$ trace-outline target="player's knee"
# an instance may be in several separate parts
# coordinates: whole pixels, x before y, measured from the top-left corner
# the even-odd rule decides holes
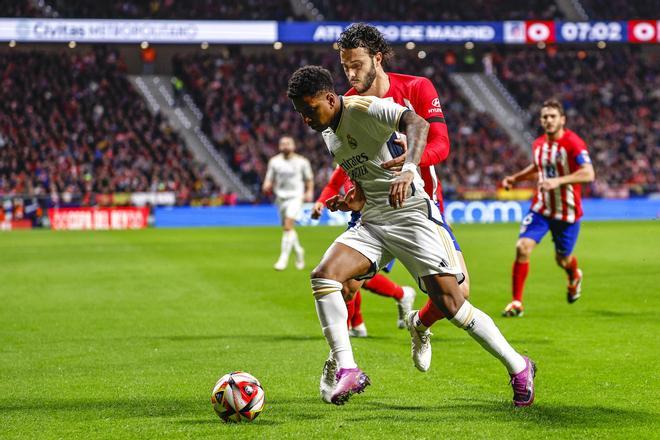
[[[338,280],[338,274],[330,267],[326,265],[321,264],[313,269],[310,274],[310,279],[325,279]]]
[[[328,273],[325,269],[324,267],[318,266],[311,271],[310,276],[311,279],[319,279],[328,278],[327,273]]]
[[[570,258],[571,257],[567,256],[557,253],[556,255],[555,253],[555,260],[558,266],[565,268],[567,265]]]
[[[311,281],[312,292],[315,297],[318,298],[333,292],[341,291],[342,287],[342,283],[331,279],[323,278],[312,278]]]
[[[436,306],[447,316],[454,316],[463,302],[465,294],[463,290],[454,279],[437,277],[433,279],[429,279],[425,278],[424,281],[428,291],[428,295]]]
[[[344,283],[342,287],[342,294],[344,298],[345,301],[349,301],[353,299],[355,296],[357,292],[357,290],[353,289],[348,283]]]
[[[518,259],[528,259],[530,256],[534,246],[527,241],[525,240],[519,240],[516,245],[516,255]]]
[[[470,293],[470,282],[469,278],[466,273],[465,278],[465,280],[461,284],[460,286],[462,295],[465,300],[469,299]]]

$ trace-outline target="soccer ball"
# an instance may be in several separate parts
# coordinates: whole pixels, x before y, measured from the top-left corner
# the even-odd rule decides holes
[[[265,396],[264,391],[259,381],[253,376],[247,372],[236,371],[223,376],[218,380],[213,389],[211,397],[211,402],[216,413],[224,422],[238,422],[245,421],[249,422],[255,419],[259,415],[263,408],[265,401]]]

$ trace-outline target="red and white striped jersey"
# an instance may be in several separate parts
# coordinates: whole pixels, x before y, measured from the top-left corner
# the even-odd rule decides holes
[[[425,191],[433,200],[437,202],[441,212],[444,212],[441,181],[437,175],[433,165],[437,164],[445,160],[449,153],[450,146],[447,128],[437,92],[431,81],[425,77],[414,76],[387,72],[390,84],[388,91],[384,94],[383,99],[390,100],[411,110],[426,120],[430,125],[426,146],[419,163],[420,174],[424,182]],[[357,95],[357,91],[353,87],[346,92],[345,96]],[[399,156],[394,151],[394,156]],[[389,145],[395,147],[394,143]]]
[[[540,180],[568,175],[574,172],[585,163],[591,163],[585,142],[573,131],[565,129],[564,135],[558,141],[549,141],[545,134],[536,139],[532,144],[533,152],[533,158]],[[578,221],[583,214],[581,202],[581,184],[564,184],[553,190],[547,191],[537,191],[533,198],[531,210],[546,217],[570,223]]]

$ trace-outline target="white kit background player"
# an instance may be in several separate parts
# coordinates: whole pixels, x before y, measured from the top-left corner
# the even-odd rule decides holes
[[[426,142],[429,123],[405,107],[376,97],[362,96],[341,97],[336,94],[330,72],[319,66],[306,66],[297,70],[289,79],[287,94],[307,125],[321,133],[331,155],[357,185],[342,198],[329,201],[328,209],[361,210],[362,216],[358,223],[341,234],[328,249],[319,264],[311,273],[311,284],[317,312],[322,329],[338,367],[332,387],[321,392],[323,401],[340,405],[346,402],[352,394],[362,392],[371,381],[358,366],[354,358],[346,324],[347,310],[342,295],[342,284],[350,279],[370,275],[395,257],[400,261],[428,294],[430,298],[455,326],[463,329],[485,349],[502,363],[510,374],[514,392],[513,403],[517,406],[527,406],[533,403],[535,366],[529,358],[520,355],[508,343],[490,317],[464,299],[459,283],[465,278],[450,236],[440,225],[442,219],[438,209],[426,193],[417,168]],[[406,133],[409,148],[400,173],[386,169],[381,165],[393,158],[385,143],[396,130]]]
[[[282,136],[279,141],[279,149],[280,153],[270,159],[268,164],[267,171],[262,187],[262,191],[267,194],[274,193],[283,229],[281,244],[281,252],[277,261],[274,265],[274,269],[280,271],[286,269],[292,248],[296,257],[295,265],[297,269],[301,270],[305,267],[304,256],[304,250],[299,241],[298,236],[294,228],[295,222],[299,215],[304,201],[311,202],[313,198],[313,175],[309,160],[295,152],[295,140],[290,136]]]

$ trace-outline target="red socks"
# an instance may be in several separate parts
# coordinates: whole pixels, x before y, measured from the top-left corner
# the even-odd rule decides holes
[[[421,323],[428,328],[430,327],[437,321],[444,318],[445,316],[442,311],[441,311],[434,305],[429,298],[426,303],[418,312],[418,317]]]
[[[354,297],[349,301],[346,302],[345,301],[348,313],[347,325],[349,328],[353,328],[363,323],[364,321],[361,312],[361,294],[359,290],[358,290]]]
[[[354,304],[355,303],[353,316],[351,320],[351,327],[355,328],[356,327],[364,322],[361,312],[361,292],[358,290],[353,299]]]
[[[349,329],[351,327],[351,323],[355,313],[355,297],[349,301],[345,301],[346,307],[348,312],[347,325]]]
[[[513,300],[522,302],[525,281],[527,277],[529,270],[529,262],[522,263],[514,262],[512,270],[512,292]]]
[[[572,256],[567,265],[565,268],[565,270],[570,279],[574,278],[575,272],[577,271],[578,267],[578,262],[576,257]]]
[[[366,281],[362,286],[372,292],[382,296],[391,297],[399,301],[403,298],[403,288],[400,286],[381,274],[376,274],[374,277]]]

